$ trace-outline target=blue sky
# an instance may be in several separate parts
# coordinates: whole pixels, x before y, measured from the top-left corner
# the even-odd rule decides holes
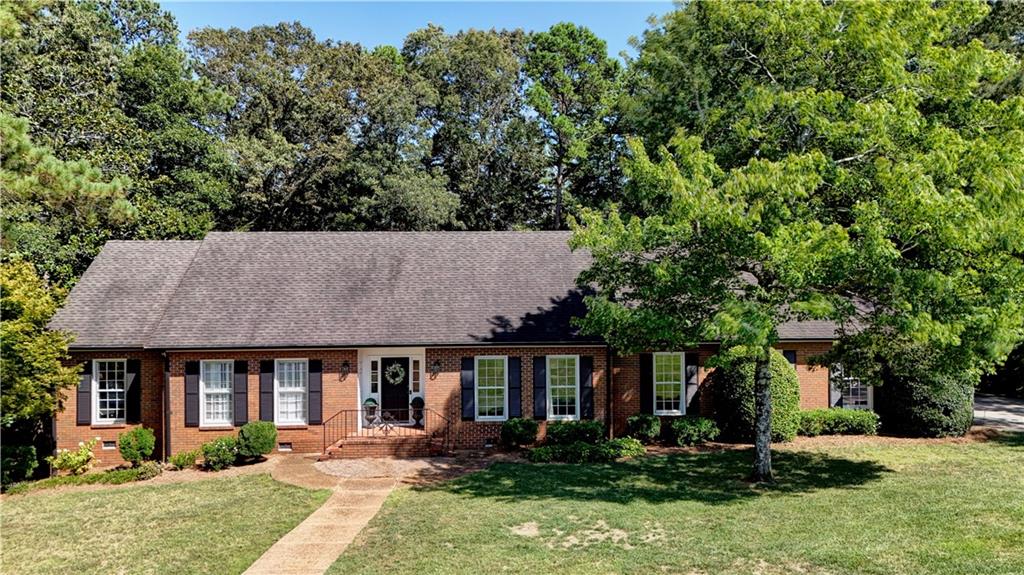
[[[360,2],[183,2],[165,1],[160,4],[176,16],[183,38],[191,30],[208,26],[222,28],[232,27],[249,28],[258,25],[297,20],[314,31],[318,38],[357,42],[369,47],[385,44],[400,46],[406,34],[430,23],[441,25],[450,33],[461,29],[520,28],[527,30],[543,30],[558,22],[569,21],[589,27],[600,37],[607,41],[610,55],[617,55],[624,50],[632,52],[628,45],[630,36],[639,36],[647,27],[646,20],[651,14],[661,15],[673,9],[671,1],[613,2]]]

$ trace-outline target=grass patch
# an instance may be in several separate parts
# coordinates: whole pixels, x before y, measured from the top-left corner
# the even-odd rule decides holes
[[[43,493],[5,498],[0,507],[3,525],[3,545],[0,554],[0,572],[27,574],[73,573],[90,574],[127,573],[241,573],[271,545],[322,504],[329,494],[326,490],[310,490],[279,483],[264,474],[175,484],[71,493]]]
[[[1024,462],[1024,434],[983,443],[897,443],[882,438],[852,445],[788,448],[776,451],[777,486],[756,487],[744,481],[753,455],[746,450],[660,456],[613,464],[565,465],[502,464],[439,486],[396,490],[370,525],[328,571],[333,574],[396,572],[433,573],[476,573],[503,570],[534,573],[602,573],[843,574],[1024,574],[1024,489],[1020,480]]]

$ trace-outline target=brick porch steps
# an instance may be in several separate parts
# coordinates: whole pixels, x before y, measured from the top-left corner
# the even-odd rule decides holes
[[[389,437],[348,437],[327,448],[327,452],[320,456],[320,460],[331,459],[341,459],[375,457],[425,457],[444,454],[440,441],[423,434],[424,435]]]

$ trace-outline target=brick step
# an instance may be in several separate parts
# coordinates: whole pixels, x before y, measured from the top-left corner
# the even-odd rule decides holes
[[[373,457],[425,457],[442,454],[441,443],[426,436],[407,437],[401,437],[382,438],[364,437],[344,438],[328,449],[319,459],[339,459]]]

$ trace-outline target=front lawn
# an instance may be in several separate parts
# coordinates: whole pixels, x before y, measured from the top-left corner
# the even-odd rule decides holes
[[[196,573],[225,574],[242,572],[276,541],[323,503],[329,493],[300,488],[276,482],[266,474],[165,485],[116,488],[85,492],[45,493],[6,497],[0,505],[3,544],[0,548],[0,572],[25,574]]]
[[[649,457],[632,462],[604,465],[539,465],[507,463],[434,487],[402,489],[391,495],[384,508],[328,573],[546,573],[827,574],[1024,574],[1024,434],[978,443],[905,442],[888,439],[808,440],[776,452],[777,486],[759,489],[742,481],[752,457],[747,450]]]

